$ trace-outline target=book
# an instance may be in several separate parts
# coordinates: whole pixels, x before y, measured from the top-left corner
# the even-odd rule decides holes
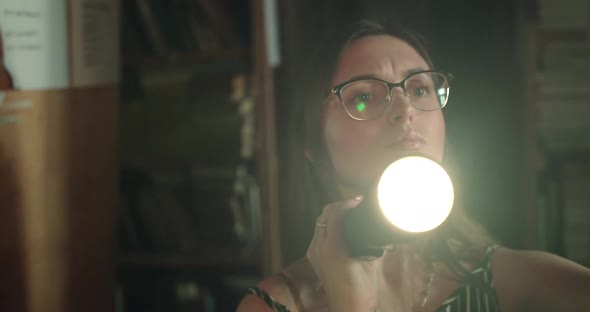
[[[234,20],[232,19],[229,11],[230,7],[227,3],[227,1],[213,0],[198,0],[198,3],[201,9],[219,36],[224,46],[228,48],[235,48],[240,46],[241,38],[237,31],[237,27]]]
[[[565,255],[570,259],[586,266],[590,265],[590,192],[588,192],[590,185],[590,163],[586,162],[572,162],[561,165],[562,198],[562,215],[563,241]]]
[[[165,38],[164,32],[162,31],[160,23],[157,18],[153,7],[150,0],[134,0],[135,8],[143,26],[143,30],[147,36],[156,55],[161,56],[167,55],[169,52],[169,48]],[[126,12],[130,15],[134,14],[133,10],[131,8]]]

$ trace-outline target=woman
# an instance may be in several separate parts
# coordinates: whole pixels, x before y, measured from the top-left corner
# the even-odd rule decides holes
[[[323,212],[317,218],[314,234],[304,259],[286,268],[279,274],[263,281],[244,298],[238,308],[238,312],[261,311],[476,311],[590,311],[590,270],[560,257],[541,252],[511,250],[496,246],[486,233],[464,216],[458,205],[445,224],[428,235],[410,243],[397,242],[387,247],[383,256],[375,259],[351,258],[341,237],[342,222],[348,211],[359,204],[368,187],[391,162],[406,155],[421,154],[443,163],[445,139],[445,127],[442,110],[447,101],[449,77],[436,71],[421,41],[410,33],[371,22],[362,22],[333,58],[336,63],[324,81],[328,93],[311,105],[304,131],[308,131],[305,154],[314,172],[315,180],[325,199]],[[318,73],[313,76],[321,81],[323,77]],[[306,90],[315,90],[310,85]]]

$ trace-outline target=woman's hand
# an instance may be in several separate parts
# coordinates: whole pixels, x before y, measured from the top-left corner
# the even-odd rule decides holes
[[[350,209],[354,209],[361,201],[362,197],[331,204],[324,207],[323,213],[317,218],[315,232],[307,253],[307,257],[316,273],[322,286],[325,290],[331,311],[353,311],[357,312],[364,311],[374,311],[377,305],[377,299],[379,276],[378,264],[380,260],[366,261],[350,257],[345,243],[342,239],[342,226],[344,218]]]

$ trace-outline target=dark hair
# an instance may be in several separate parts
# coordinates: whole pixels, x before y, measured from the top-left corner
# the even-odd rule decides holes
[[[282,223],[282,232],[285,258],[289,261],[293,260],[295,254],[299,256],[303,254],[313,234],[314,221],[325,205],[341,199],[333,179],[333,167],[326,150],[322,134],[322,117],[323,109],[321,103],[330,88],[330,76],[335,69],[341,51],[352,42],[369,36],[386,35],[398,38],[409,44],[427,63],[431,69],[436,68],[428,52],[426,40],[416,33],[402,27],[398,24],[379,21],[361,20],[353,25],[352,31],[346,32],[340,31],[321,40],[322,46],[317,46],[312,55],[305,57],[309,65],[304,69],[298,89],[306,92],[296,95],[295,103],[300,104],[302,120],[296,123],[301,127],[294,131],[302,136],[294,145],[293,155],[287,154],[289,166],[283,175],[287,176],[283,204],[283,220],[290,220]],[[461,279],[481,285],[483,284],[471,276],[470,272],[461,265],[460,261],[477,263],[487,247],[494,242],[489,235],[479,226],[468,218],[458,202],[446,223],[416,243],[425,259],[432,261],[442,261]],[[312,153],[312,161],[305,160],[302,151],[307,149]],[[289,226],[292,225],[306,228],[304,233]],[[445,161],[449,161],[448,149],[445,149]],[[451,175],[456,167],[449,164]],[[458,248],[450,248],[453,242]]]
[[[426,62],[430,68],[434,68],[433,62],[427,48],[428,44],[424,37],[423,37],[417,33],[404,28],[401,25],[384,22],[380,23],[372,20],[362,20],[355,24],[356,30],[351,34],[346,43],[345,46],[357,40],[368,36],[379,35],[387,35],[398,38],[404,41],[414,48],[418,53]]]

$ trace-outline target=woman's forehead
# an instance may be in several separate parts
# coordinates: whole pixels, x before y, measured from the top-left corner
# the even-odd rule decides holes
[[[354,77],[371,75],[392,82],[401,81],[410,72],[420,69],[424,70],[429,68],[425,60],[419,55],[415,49],[406,42],[400,39],[386,35],[367,36],[366,37],[356,40],[345,47],[341,54],[332,78],[332,85],[335,85],[354,78]]]

